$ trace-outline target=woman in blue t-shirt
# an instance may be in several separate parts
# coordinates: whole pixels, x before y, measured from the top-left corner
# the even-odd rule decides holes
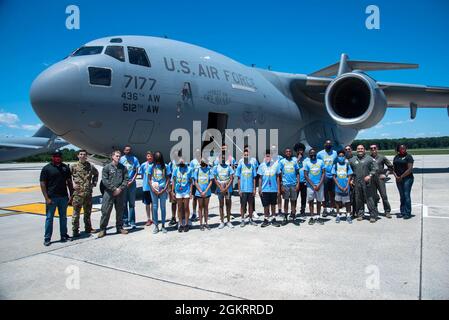
[[[213,180],[213,176],[211,168],[207,164],[205,159],[201,159],[200,167],[196,169],[193,175],[194,183],[196,188],[195,195],[199,205],[199,210],[200,228],[203,232],[205,229],[210,230],[208,223],[208,210],[209,202],[211,194],[211,188]]]
[[[181,158],[178,165],[174,171],[172,175],[172,191],[175,195],[177,203],[177,207],[179,222],[178,232],[189,232],[189,227],[188,223],[190,215],[189,202],[192,197],[192,182],[193,172],[191,167],[187,166],[182,158]]]
[[[158,151],[154,155],[154,163],[149,172],[149,183],[151,187],[151,192],[153,207],[153,221],[154,225],[153,232],[155,234],[159,232],[158,225],[158,208],[160,204],[162,222],[162,226],[161,230],[164,234],[168,231],[165,229],[166,211],[166,206],[168,183],[169,178],[171,173],[169,167],[165,165],[162,153]]]

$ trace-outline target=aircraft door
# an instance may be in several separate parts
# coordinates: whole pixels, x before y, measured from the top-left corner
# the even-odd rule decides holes
[[[147,144],[150,139],[153,132],[154,124],[155,123],[151,120],[146,120],[140,119],[135,122],[133,129],[129,138],[129,143],[132,144]]]

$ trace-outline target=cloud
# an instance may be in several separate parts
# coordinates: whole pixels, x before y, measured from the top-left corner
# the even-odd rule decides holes
[[[8,127],[12,127],[17,126],[16,124],[20,121],[19,117],[15,114],[6,112],[0,112],[0,125],[3,125]]]
[[[15,129],[31,131],[37,131],[41,126],[41,124],[20,124],[20,119],[18,115],[13,113],[5,112],[2,109],[0,112],[0,126],[4,126],[11,129]]]
[[[21,129],[29,131],[36,131],[43,125],[39,124],[32,125],[28,124],[23,124],[22,126],[21,124]]]

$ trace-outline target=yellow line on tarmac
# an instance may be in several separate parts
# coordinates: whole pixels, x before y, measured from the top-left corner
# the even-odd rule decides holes
[[[3,210],[18,212],[24,213],[28,213],[42,215],[46,215],[46,207],[45,203],[33,203],[29,204],[26,204],[20,205],[1,208]],[[69,217],[73,215],[73,207],[69,206],[67,209],[67,216],[70,216]],[[56,207],[55,216],[55,217],[59,217],[59,213],[57,208]],[[92,212],[96,212],[100,210],[92,207]],[[81,209],[81,214],[83,214],[83,209]]]
[[[19,187],[5,188],[0,188],[0,194],[8,194],[24,192],[31,192],[40,190],[40,186],[27,186],[23,187]]]

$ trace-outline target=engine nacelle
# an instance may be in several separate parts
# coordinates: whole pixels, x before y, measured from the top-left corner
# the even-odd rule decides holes
[[[326,89],[325,98],[326,109],[331,117],[337,124],[357,129],[364,129],[372,127],[381,121],[386,111],[387,105],[387,101],[383,90],[379,88],[376,82],[366,74],[356,71],[349,73],[343,74],[332,81]]]

